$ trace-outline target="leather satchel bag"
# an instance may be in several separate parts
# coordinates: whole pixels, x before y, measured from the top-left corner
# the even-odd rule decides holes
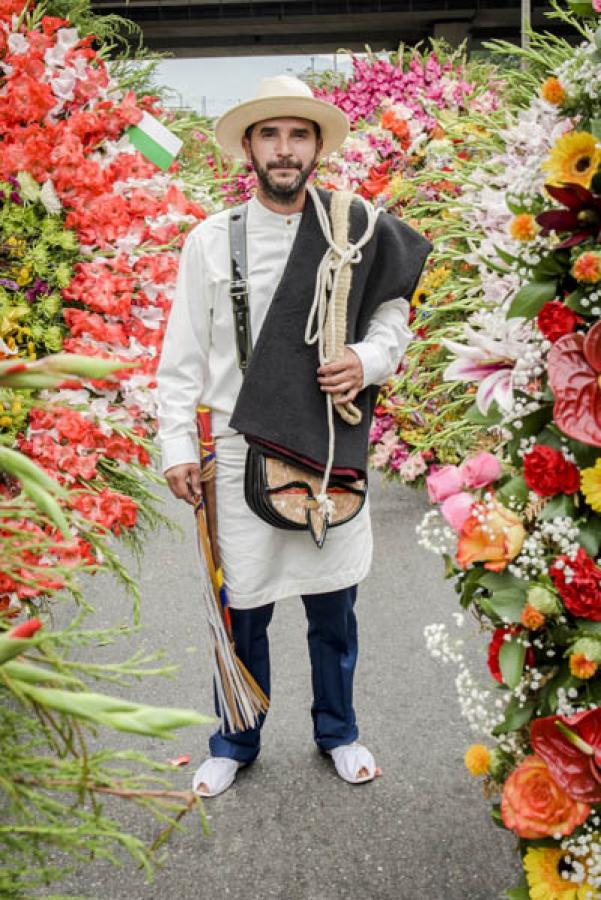
[[[274,527],[290,530],[308,530],[318,548],[323,548],[328,528],[344,524],[356,516],[364,505],[367,492],[367,479],[353,470],[333,470],[328,480],[325,502],[322,494],[324,469],[281,448],[264,444],[247,436],[248,449],[246,458],[244,490],[246,503],[257,516]],[[231,267],[230,296],[232,300],[239,367],[244,377],[252,349],[249,318],[246,240],[246,207],[230,212],[229,228]]]
[[[248,505],[262,520],[275,527],[291,530],[308,530],[319,548],[323,546],[328,528],[343,524],[351,520],[363,508],[367,490],[366,478],[344,478],[334,474],[328,481],[327,496],[331,504],[331,513],[326,517],[318,500],[322,482],[322,473],[299,464],[272,449],[267,449],[254,442],[250,442],[247,452],[245,471],[245,498]]]

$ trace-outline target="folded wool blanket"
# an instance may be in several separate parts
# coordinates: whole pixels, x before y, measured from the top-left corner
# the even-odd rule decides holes
[[[305,344],[305,330],[314,295],[318,267],[328,248],[311,198],[308,194],[295,241],[257,340],[230,423],[232,428],[250,437],[273,444],[325,466],[328,455],[328,432],[325,396],[317,383],[318,353],[316,346]],[[394,215],[378,215],[373,236],[363,248],[361,261],[352,266],[352,281],[348,299],[346,344],[358,343],[365,337],[371,317],[380,304],[395,298],[411,299],[432,246],[427,239]],[[378,386],[370,386],[360,392],[354,403],[362,413],[361,423],[352,426],[335,416],[335,467],[366,472],[370,425],[378,393]],[[367,217],[363,204],[355,200],[349,210],[349,241],[355,243],[365,231]],[[319,189],[319,195],[326,209],[330,209],[331,193]]]

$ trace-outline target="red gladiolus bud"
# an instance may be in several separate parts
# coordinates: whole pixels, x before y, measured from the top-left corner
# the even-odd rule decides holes
[[[9,631],[8,636],[12,638],[30,638],[42,627],[42,623],[36,616],[22,623]]]

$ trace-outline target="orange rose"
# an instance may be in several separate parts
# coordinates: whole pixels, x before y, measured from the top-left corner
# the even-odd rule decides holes
[[[584,822],[590,813],[590,808],[587,804],[570,798],[554,780],[544,760],[535,754],[526,757],[522,763],[511,773],[504,784],[501,802],[501,814],[505,826],[516,833],[520,838],[535,839],[558,835],[565,836],[571,834],[576,827]]]
[[[495,500],[490,506],[483,502],[475,504],[473,513],[465,522],[460,533],[456,558],[459,565],[464,568],[475,562],[484,562],[484,567],[493,571],[501,571],[520,552],[525,536],[525,531],[519,517]]]

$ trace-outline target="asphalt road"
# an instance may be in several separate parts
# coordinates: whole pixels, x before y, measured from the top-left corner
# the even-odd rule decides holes
[[[492,824],[479,782],[469,776],[462,763],[463,752],[474,739],[459,712],[454,683],[455,670],[432,659],[424,646],[423,627],[431,622],[451,622],[458,607],[452,588],[443,581],[441,561],[416,545],[415,528],[425,509],[425,499],[411,490],[372,481],[372,505],[376,542],[375,564],[370,578],[362,585],[358,605],[360,655],[356,678],[356,706],[362,739],[375,754],[384,776],[369,785],[349,786],[336,777],[331,762],[316,752],[311,740],[310,681],[302,603],[297,599],[279,601],[271,629],[273,702],[264,730],[262,754],[226,794],[205,803],[212,834],[203,836],[197,818],[188,817],[185,832],[172,838],[167,859],[150,885],[130,865],[118,870],[101,861],[90,861],[50,893],[96,900],[218,900],[351,900],[493,900],[516,883],[521,868],[512,837]],[[102,659],[123,658],[129,647],[165,648],[168,659],[182,665],[176,679],[151,678],[131,689],[131,695],[147,702],[191,707],[211,713],[209,668],[199,618],[190,508],[168,499],[165,510],[188,531],[184,539],[163,530],[149,542],[141,570],[143,630],[129,642],[101,649]],[[204,759],[208,728],[184,729],[172,743],[110,735],[112,746],[134,747],[161,761],[185,752],[193,756],[189,768],[174,771],[174,784],[187,789],[194,768]],[[99,625],[131,621],[131,604],[106,576],[92,578],[87,595],[99,612],[90,620]],[[141,812],[119,805],[119,817],[138,835],[151,840],[157,826]]]

